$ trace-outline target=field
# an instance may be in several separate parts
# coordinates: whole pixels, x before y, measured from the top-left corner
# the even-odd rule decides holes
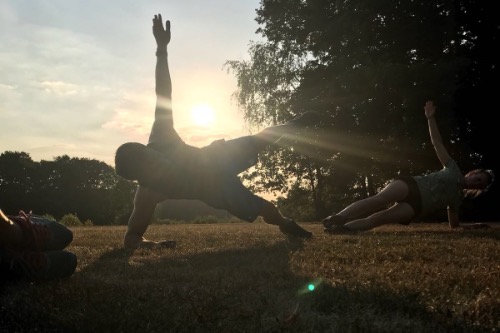
[[[2,286],[0,332],[417,332],[500,332],[500,227],[481,230],[449,230],[446,224],[416,224],[408,226],[386,226],[358,235],[324,235],[321,223],[301,223],[304,227],[314,232],[314,238],[304,241],[287,239],[276,227],[257,222],[252,223],[152,225],[145,236],[152,239],[175,239],[179,243],[176,249],[126,251],[121,247],[125,226],[101,227],[73,227],[74,240],[68,249],[79,257],[77,272],[67,280],[33,284],[11,283]]]

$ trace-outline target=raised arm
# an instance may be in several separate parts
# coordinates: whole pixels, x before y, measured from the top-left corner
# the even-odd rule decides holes
[[[436,107],[432,101],[427,101],[424,107],[425,114],[427,118],[430,137],[431,141],[433,145],[438,158],[442,165],[445,166],[449,161],[451,157],[450,156],[443,144],[440,132],[439,131],[435,117]]]
[[[167,111],[166,117],[169,118],[170,126],[173,126],[172,109],[172,84],[169,70],[168,61],[167,45],[169,44],[171,38],[170,21],[166,20],[164,28],[161,14],[159,14],[154,16],[152,29],[157,45],[156,55],[157,59],[155,73],[155,89],[157,98],[156,113],[164,113]]]

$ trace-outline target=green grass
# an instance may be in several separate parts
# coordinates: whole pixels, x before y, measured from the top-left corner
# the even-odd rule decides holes
[[[15,283],[2,286],[0,332],[6,332],[499,332],[500,325],[500,228],[467,231],[449,230],[446,224],[417,224],[408,226],[385,226],[360,235],[341,236],[324,234],[320,223],[301,224],[314,232],[314,238],[303,242],[285,238],[276,227],[257,222],[253,223],[152,225],[145,236],[152,239],[177,239],[178,247],[173,250],[139,250],[131,253],[121,249],[125,227],[74,227],[74,240],[68,249],[77,254],[79,260],[77,272],[67,280],[31,284]],[[316,288],[312,291],[307,288],[310,284]]]

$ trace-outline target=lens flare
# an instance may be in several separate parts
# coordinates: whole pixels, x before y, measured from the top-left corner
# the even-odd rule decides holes
[[[298,293],[301,295],[308,293],[314,292],[319,286],[322,282],[322,280],[318,278],[317,278],[304,285],[304,286],[299,289]]]

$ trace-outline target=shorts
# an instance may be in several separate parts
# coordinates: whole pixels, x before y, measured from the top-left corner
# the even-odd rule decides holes
[[[151,143],[147,146],[163,153],[166,158],[174,162],[176,172],[171,174],[163,181],[161,185],[157,184],[154,189],[162,193],[170,199],[189,199],[202,201],[214,208],[225,210],[234,216],[248,222],[253,222],[260,214],[264,199],[254,194],[242,184],[238,174],[253,166],[257,161],[258,152],[252,136],[244,136],[233,140],[218,140],[205,147],[198,148],[187,145],[174,143],[166,144],[157,144]]]
[[[397,202],[404,202],[409,204],[413,209],[415,213],[415,217],[419,216],[422,210],[422,204],[421,195],[417,184],[414,178],[410,176],[402,176],[394,179],[404,181],[408,187],[408,193],[406,197],[402,200]],[[411,221],[401,223],[401,224],[408,225]]]
[[[254,142],[255,138],[252,136],[244,136],[230,140],[218,140],[205,147],[201,148],[201,153],[209,157],[211,163],[214,163],[213,167],[220,176],[219,189],[205,189],[205,202],[213,207],[226,210],[233,215],[245,221],[250,222],[254,221],[259,215],[263,204],[263,199],[255,195],[246,187],[242,183],[237,175],[246,170],[257,163],[258,155],[258,151]]]
[[[213,207],[219,209],[224,209],[232,215],[242,220],[249,222],[253,222],[260,214],[263,204],[263,199],[253,193],[246,187],[242,183],[240,179],[235,175],[227,174],[221,176],[218,185],[220,187],[212,189],[206,188],[200,191],[201,200]]]
[[[226,172],[236,175],[246,170],[257,163],[258,155],[258,151],[255,144],[255,138],[252,136],[244,136],[230,140],[225,140],[223,139],[214,141],[209,145],[201,148],[201,152],[209,159],[214,162],[217,167]]]

